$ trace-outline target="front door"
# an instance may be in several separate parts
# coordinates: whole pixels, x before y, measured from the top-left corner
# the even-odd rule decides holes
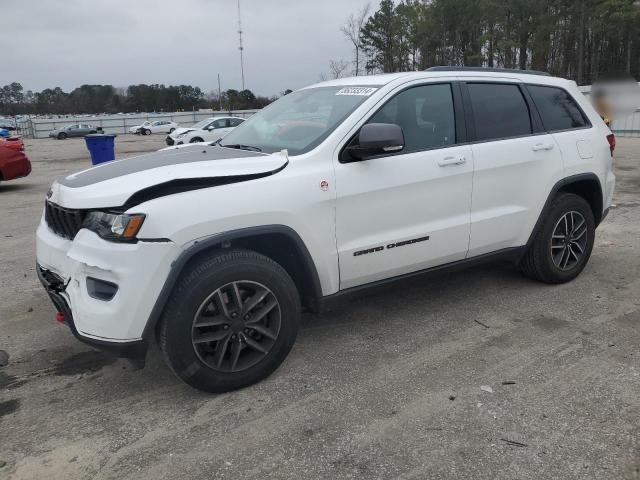
[[[370,117],[367,123],[395,123],[402,127],[405,138],[405,147],[402,152],[353,163],[336,163],[336,236],[340,268],[340,287],[343,289],[384,279],[463,259],[467,254],[470,229],[470,215],[473,162],[470,145],[457,145],[452,85],[447,83],[412,86],[395,95]]]

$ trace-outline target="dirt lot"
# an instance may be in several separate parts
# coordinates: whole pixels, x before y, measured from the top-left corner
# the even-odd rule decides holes
[[[125,362],[85,347],[53,321],[54,311],[34,274],[34,233],[48,186],[55,177],[89,165],[83,140],[39,140],[26,143],[34,168],[31,177],[0,185],[0,349],[11,353],[10,365],[0,369],[0,478],[131,479],[174,478],[304,478],[423,479],[427,478],[520,479],[640,479],[640,140],[620,139],[616,162],[618,179],[615,209],[598,231],[593,256],[583,275],[570,284],[552,287],[526,280],[506,264],[489,266],[434,278],[412,280],[320,317],[307,315],[297,344],[283,366],[268,380],[239,392],[215,396],[196,392],[178,381],[163,364],[156,349],[151,350],[146,369],[134,372]],[[119,156],[162,147],[162,136],[117,138]]]

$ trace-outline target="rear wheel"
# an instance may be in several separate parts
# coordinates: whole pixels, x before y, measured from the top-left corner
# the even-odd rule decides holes
[[[291,278],[280,265],[266,257],[251,251],[236,250],[225,252],[217,252],[190,268],[183,274],[169,300],[159,326],[159,343],[168,364],[177,376],[193,387],[208,392],[224,392],[248,386],[267,377],[283,362],[294,344],[299,325],[300,302],[297,290]]]
[[[522,271],[529,277],[547,283],[557,284],[570,281],[577,277],[587,264],[591,254],[595,237],[595,219],[590,206],[585,199],[574,194],[563,193],[557,196],[552,203],[545,219],[532,244],[520,263]]]

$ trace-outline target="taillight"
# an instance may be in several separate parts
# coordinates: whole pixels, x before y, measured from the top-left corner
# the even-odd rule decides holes
[[[615,136],[614,134],[610,134],[606,137],[610,147],[611,154],[612,156],[616,147],[616,141]]]

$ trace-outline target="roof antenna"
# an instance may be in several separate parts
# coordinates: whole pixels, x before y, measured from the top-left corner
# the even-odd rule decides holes
[[[239,44],[240,58],[241,64],[242,86],[242,90],[245,90],[244,61],[243,58],[243,49],[244,51],[242,34],[243,34],[241,19],[240,0],[237,1],[238,13],[238,24]]]

